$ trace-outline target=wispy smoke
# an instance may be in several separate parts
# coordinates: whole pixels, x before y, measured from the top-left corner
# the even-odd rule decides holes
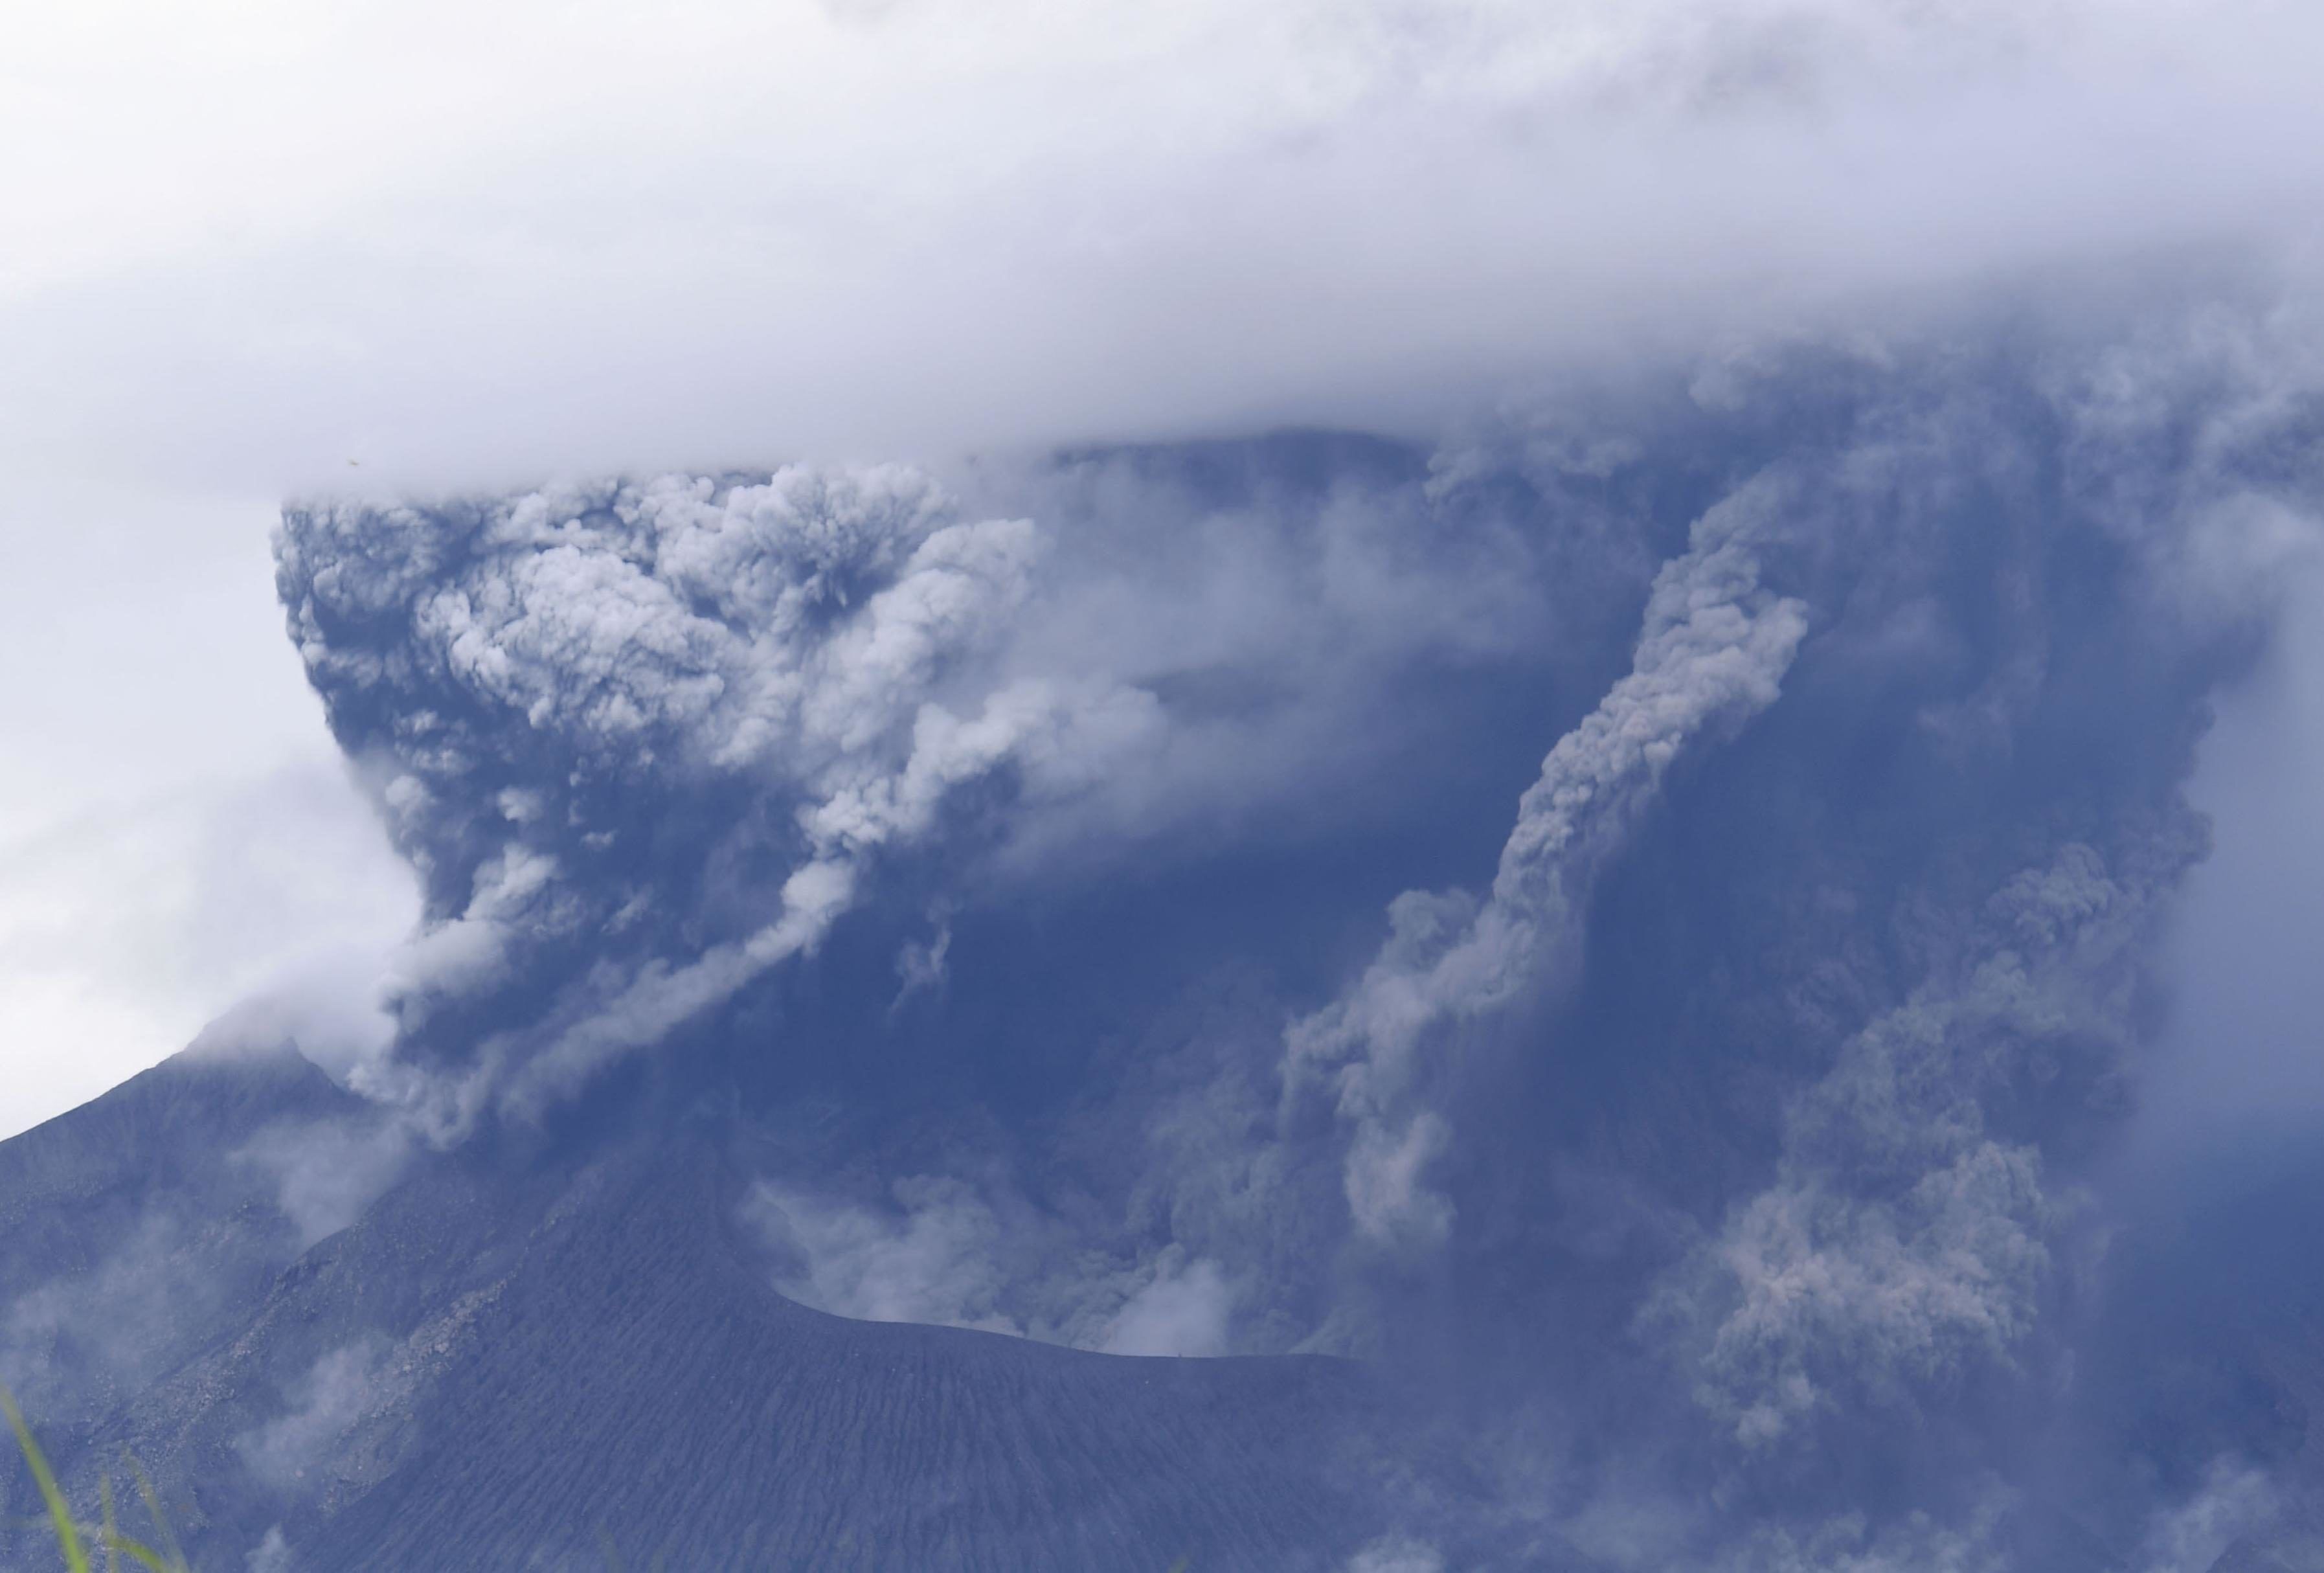
[[[337,1444],[377,1404],[388,1351],[383,1340],[369,1337],[325,1352],[289,1391],[287,1409],[238,1439],[237,1447],[245,1463],[260,1478],[279,1488],[293,1488],[332,1454]]]
[[[1392,940],[1351,995],[1291,1030],[1292,1081],[1317,1078],[1333,1083],[1337,1113],[1355,1124],[1345,1186],[1359,1230],[1376,1240],[1439,1242],[1450,1224],[1449,1204],[1425,1188],[1424,1170],[1450,1139],[1441,1115],[1408,1109],[1424,1070],[1414,1062],[1424,1041],[1447,1022],[1502,1008],[1530,984],[1575,965],[1580,916],[1599,867],[1619,852],[1633,822],[1699,731],[1739,725],[1774,700],[1806,625],[1803,604],[1763,589],[1751,535],[1783,513],[1785,500],[1775,487],[1754,486],[1719,504],[1695,525],[1686,551],[1655,578],[1632,670],[1582,724],[1557,743],[1521,801],[1489,894],[1482,902],[1411,892],[1391,909]]]

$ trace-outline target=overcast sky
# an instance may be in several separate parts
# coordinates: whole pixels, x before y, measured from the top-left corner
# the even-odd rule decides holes
[[[523,482],[574,471],[831,458],[931,458],[1084,440],[1343,421],[1423,435],[1518,384],[1633,357],[1732,353],[1790,327],[1948,311],[1978,294],[2194,264],[2308,275],[2324,154],[2316,8],[2260,0],[1720,0],[1104,4],[1097,0],[833,0],[828,4],[156,4],[10,7],[0,29],[0,1135],[56,1113],[167,1053],[252,987],[383,948],[412,920],[411,886],[345,781],[274,606],[267,536],[285,495]],[[2277,680],[2252,703],[2318,720],[2312,688]],[[2290,791],[2211,799],[2225,812],[2292,814]],[[2268,722],[2239,721],[2237,759],[2258,761]],[[2299,773],[2324,754],[2286,745],[2267,767]]]

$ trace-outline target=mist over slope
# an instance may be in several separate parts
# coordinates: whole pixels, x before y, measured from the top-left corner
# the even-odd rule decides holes
[[[1381,1402],[1360,1371],[1340,1362],[1121,1360],[964,1331],[846,1321],[788,1303],[768,1289],[765,1254],[736,1212],[734,1123],[707,1108],[656,1101],[642,1118],[600,1123],[583,1151],[482,1143],[418,1162],[346,1227],[305,1241],[269,1194],[218,1196],[249,1154],[347,1115],[345,1098],[306,1063],[286,1054],[253,1061],[181,1058],[6,1147],[12,1156],[48,1157],[42,1227],[10,1225],[11,1272],[86,1284],[80,1301],[42,1328],[12,1316],[10,1362],[34,1370],[50,1441],[69,1481],[90,1483],[127,1448],[152,1470],[171,1526],[199,1567],[601,1568],[604,1545],[674,1567],[1166,1567],[1183,1555],[1230,1568],[1323,1567],[1359,1545],[1381,1516],[1353,1487],[1380,1469],[1371,1446]],[[161,1124],[244,1149],[205,1167],[108,1143],[122,1127]],[[30,1568],[53,1556],[36,1504],[10,1496],[0,1560]],[[58,1234],[107,1253],[90,1274],[56,1246]],[[146,1212],[125,1228],[106,1217],[133,1185]]]

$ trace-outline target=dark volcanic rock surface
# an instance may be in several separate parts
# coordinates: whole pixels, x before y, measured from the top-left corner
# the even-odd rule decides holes
[[[973,1331],[843,1320],[781,1300],[733,1223],[736,1184],[716,1120],[678,1121],[567,1157],[478,1150],[424,1160],[347,1226],[306,1247],[244,1148],[270,1125],[345,1116],[349,1100],[302,1061],[287,1057],[233,1064],[174,1062],[0,1148],[0,1291],[55,1308],[55,1328],[28,1337],[19,1309],[5,1352],[71,1488],[93,1508],[97,1471],[127,1447],[152,1469],[198,1568],[235,1569],[275,1531],[298,1568],[408,1570],[602,1568],[610,1544],[631,1567],[874,1569],[1195,1568],[1268,1570],[1338,1566],[1377,1527],[1366,1460],[1389,1424],[1360,1366],[1316,1358],[1189,1360],[1105,1356]],[[47,1566],[28,1479],[13,1471],[0,1503],[0,1567]],[[114,1325],[93,1345],[72,1324],[103,1312]]]

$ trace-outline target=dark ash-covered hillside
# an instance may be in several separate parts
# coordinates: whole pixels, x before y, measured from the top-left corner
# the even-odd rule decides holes
[[[306,1247],[237,1149],[270,1124],[343,1111],[337,1091],[303,1062],[195,1063],[180,1059],[0,1149],[10,1182],[0,1245],[9,1287],[126,1282],[149,1266],[207,1291],[153,1319],[152,1301],[114,1309],[166,1333],[110,1365],[64,1325],[36,1350],[14,1328],[11,1364],[40,1374],[29,1394],[77,1497],[124,1447],[151,1467],[198,1567],[235,1568],[267,1546],[296,1548],[290,1567],[346,1569],[599,1568],[606,1542],[640,1567],[659,1556],[672,1568],[1325,1568],[1362,1541],[1379,1509],[1352,1493],[1382,1422],[1359,1368],[1321,1358],[1110,1357],[970,1330],[851,1321],[791,1304],[772,1291],[762,1251],[736,1222],[715,1121],[601,1145],[587,1158],[468,1154],[420,1164],[347,1226]],[[4,1566],[32,1567],[48,1555],[27,1478],[9,1476]],[[180,1220],[168,1252],[148,1263],[157,1216]]]

